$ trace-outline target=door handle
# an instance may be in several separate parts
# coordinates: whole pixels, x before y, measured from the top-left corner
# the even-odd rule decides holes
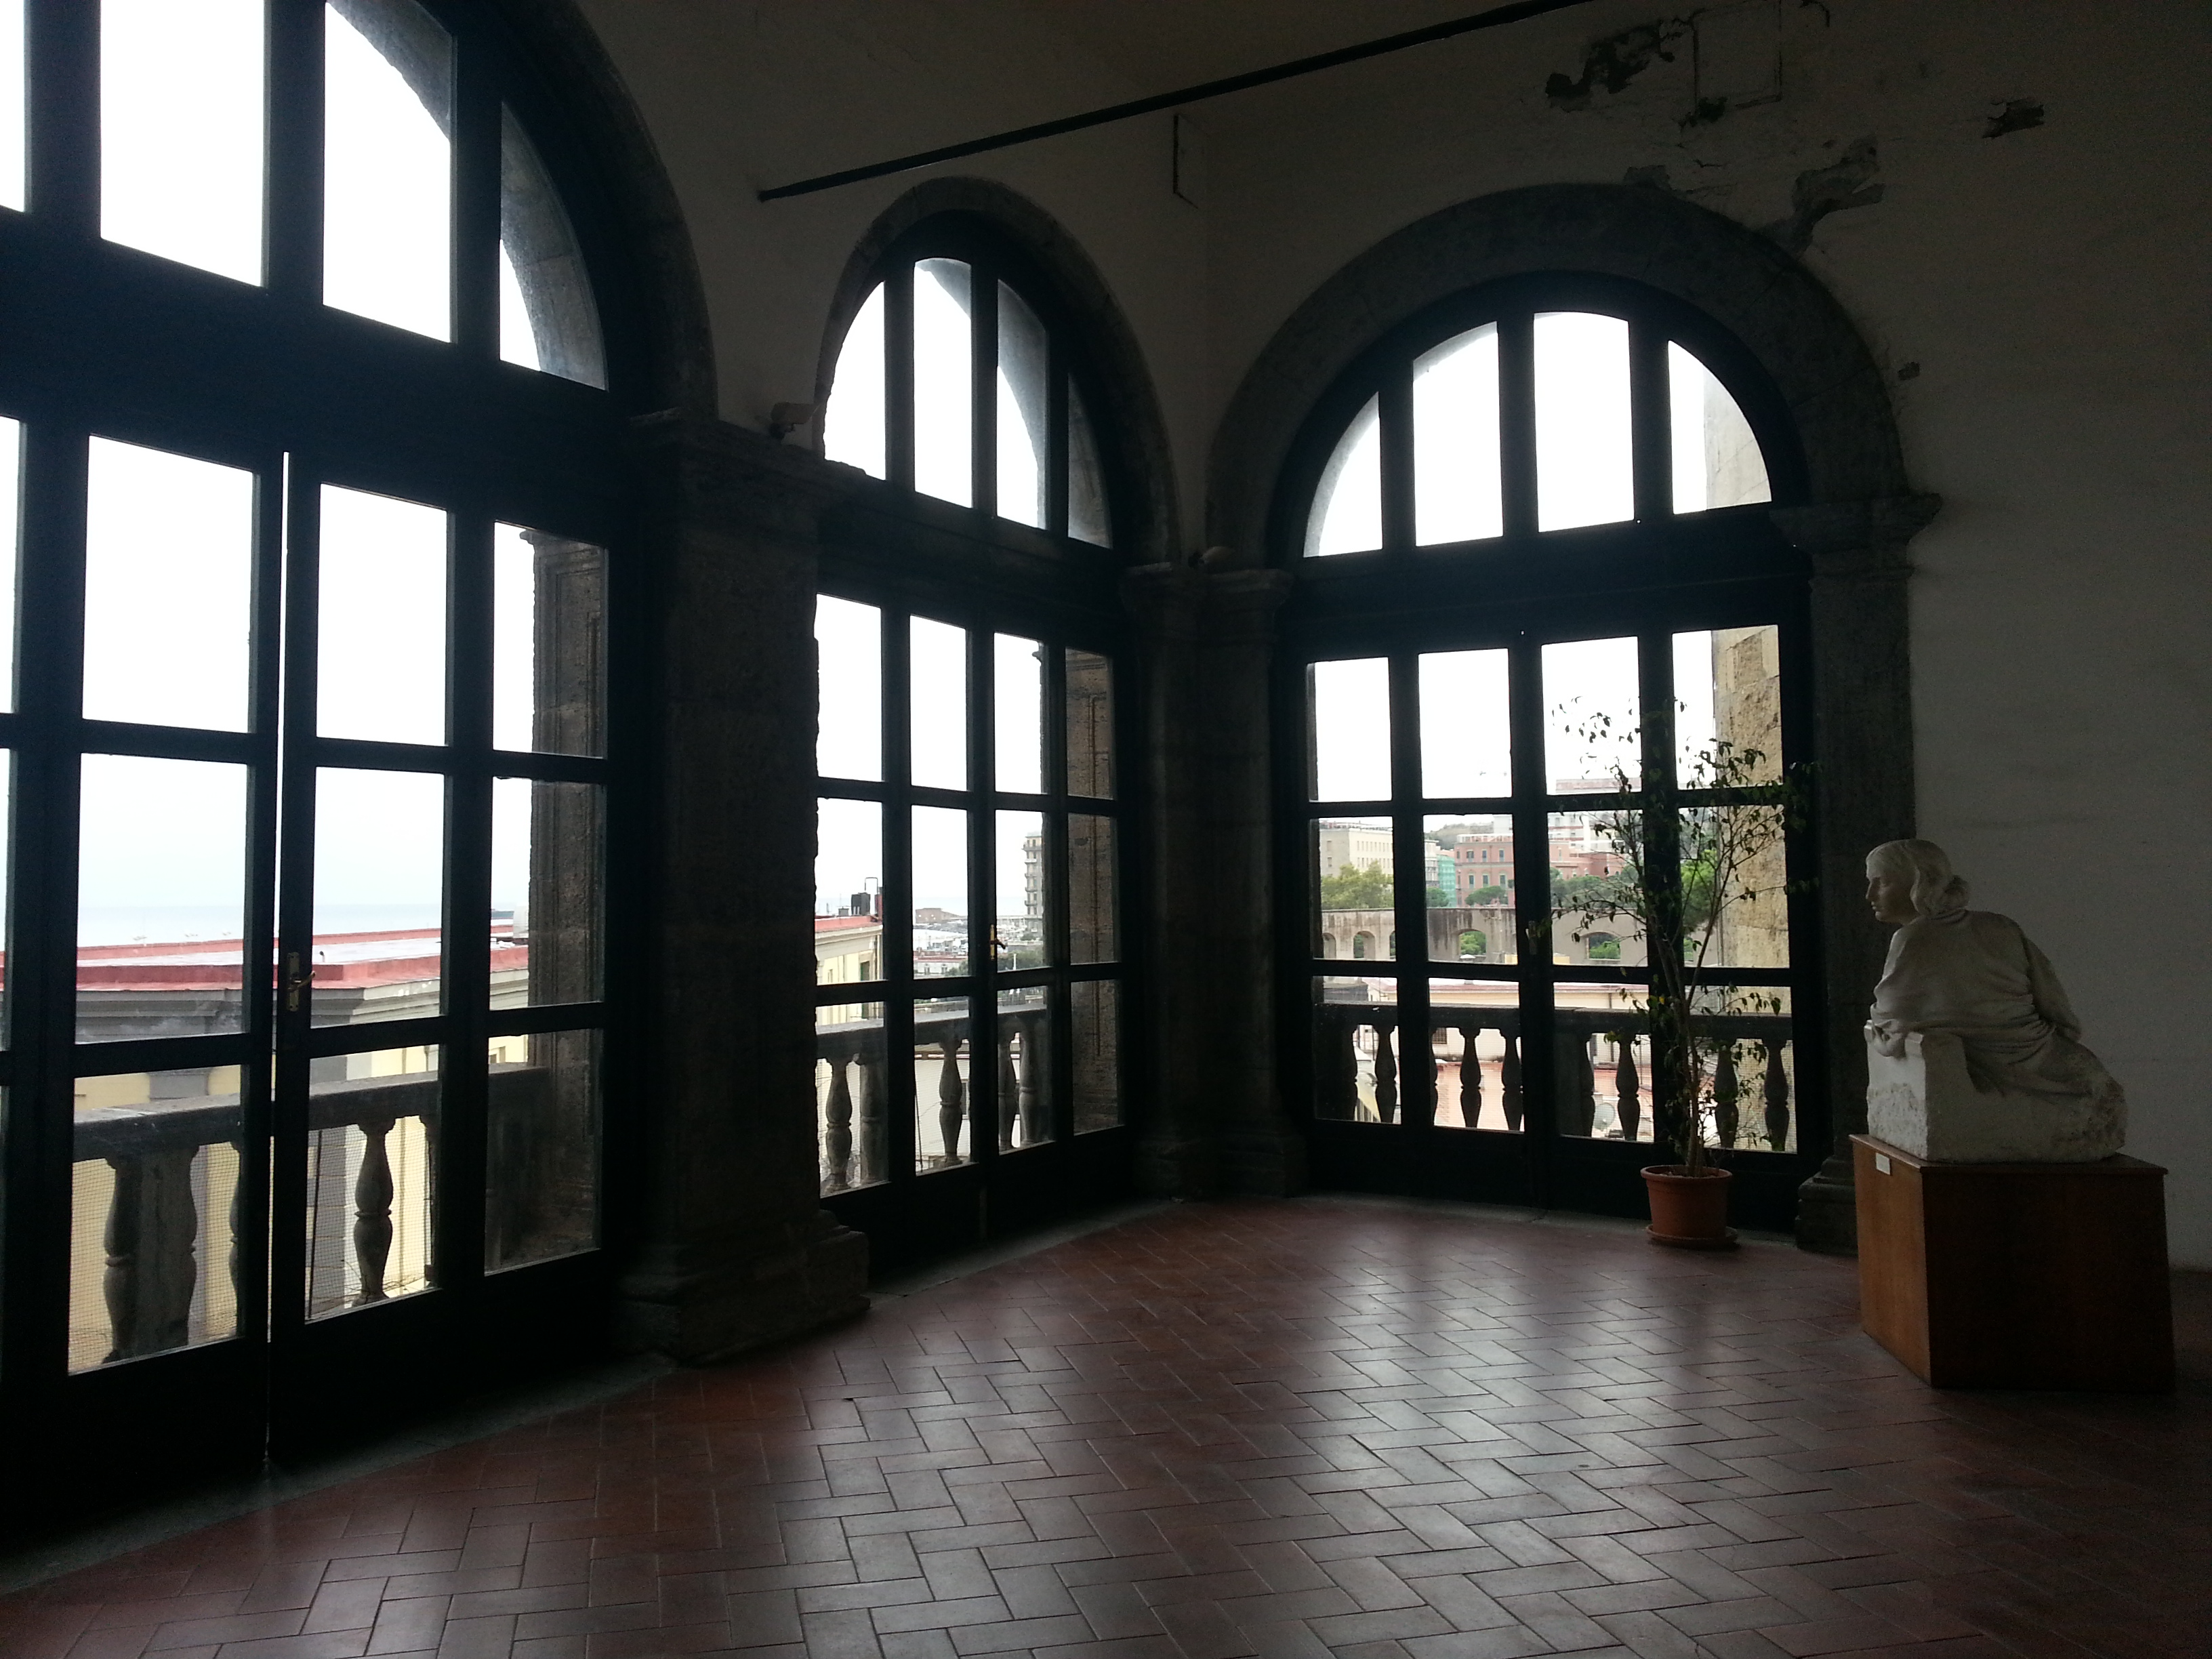
[[[302,994],[311,985],[314,972],[312,963],[302,967],[301,957],[297,951],[286,953],[284,971],[282,980],[284,1008],[288,1012],[296,1012],[301,1008]]]

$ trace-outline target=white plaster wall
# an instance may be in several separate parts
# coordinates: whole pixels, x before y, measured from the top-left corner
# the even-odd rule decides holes
[[[1071,228],[1101,267],[1146,348],[1175,443],[1187,538],[1203,522],[1193,491],[1218,413],[1267,337],[1320,282],[1377,239],[1443,205],[1507,187],[1665,168],[1668,185],[1753,227],[1786,220],[1795,179],[1871,137],[1883,199],[1820,222],[1805,253],[1891,374],[1911,480],[1948,503],[1914,548],[1913,645],[1922,832],[1948,844],[1984,905],[2015,915],[2054,956],[2099,1048],[2134,1101],[2133,1151],[2168,1165],[2176,1259],[2212,1267],[2212,876],[2205,853],[2212,812],[2212,551],[2205,292],[2212,21],[2198,0],[1783,0],[1783,97],[1686,126],[1695,91],[1689,50],[1571,112],[1546,99],[1546,76],[1577,71],[1589,41],[1661,15],[1646,4],[1601,3],[1208,105],[1209,208],[1201,215],[1169,192],[1164,116],[959,163],[1026,193]],[[1061,14],[1019,0],[815,0],[775,5],[696,0],[585,0],[662,144],[706,269],[727,415],[757,426],[772,401],[807,397],[828,296],[854,240],[908,179],[763,206],[755,188],[1176,85],[1172,64],[1140,84],[1141,46],[1097,51],[1097,5]],[[1987,119],[2010,99],[2040,100],[2045,124],[1991,139]],[[1267,0],[1217,0],[1223,10],[1264,14]],[[1382,28],[1428,21],[1394,7]]]

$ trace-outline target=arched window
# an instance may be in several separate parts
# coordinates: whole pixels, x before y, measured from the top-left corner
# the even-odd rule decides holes
[[[1275,560],[1297,578],[1285,617],[1294,646],[1281,707],[1302,733],[1285,775],[1285,931],[1304,994],[1285,1050],[1312,1079],[1317,1177],[1358,1180],[1384,1166],[1359,1136],[1407,1137],[1406,1163],[1455,1192],[1635,1212],[1638,1168],[1688,1109],[1753,1172],[1763,1159],[1802,1179],[1800,1101],[1796,1006],[1820,1006],[1811,963],[1791,945],[1801,850],[1780,831],[1784,764],[1808,759],[1801,719],[1806,572],[1766,513],[1801,494],[1802,469],[1787,411],[1745,349],[1689,306],[1627,281],[1567,275],[1503,280],[1430,307],[1378,340],[1322,396],[1294,447],[1274,507]],[[1314,946],[1331,847],[1349,822],[1392,842],[1396,928],[1364,994],[1469,1059],[1451,1111],[1440,1113],[1434,1079],[1407,1070],[1396,1121],[1365,1122],[1343,1086],[1341,969]],[[1699,1011],[1726,1061],[1691,1089],[1655,1077],[1638,1009],[1650,977],[1646,949],[1702,951],[1712,981]],[[1683,896],[1683,922],[1648,945],[1621,885],[1638,869]],[[1754,820],[1778,831],[1712,891],[1708,852],[1717,836]],[[1511,934],[1478,919],[1468,899],[1511,908]],[[1449,858],[1462,882],[1424,880]],[[1513,881],[1511,872],[1550,867],[1550,881]]]
[[[619,736],[608,714],[610,619],[620,606],[625,365],[602,330],[582,230],[553,183],[566,130],[485,8],[398,0],[28,0],[21,9],[26,144],[0,147],[0,404],[13,666],[0,721],[14,784],[6,981],[9,1189],[40,1200],[6,1207],[4,1366],[48,1427],[88,1419],[133,1479],[368,1425],[431,1375],[465,1377],[475,1355],[541,1340],[544,1309],[599,1286],[601,1042],[616,1005],[604,877]]]
[[[846,328],[823,421],[823,454],[928,496],[1102,547],[1114,544],[1107,481],[1074,337],[1030,264],[982,231],[939,222],[902,240]]]
[[[1119,732],[1122,619],[1116,606],[1109,436],[1092,426],[1085,341],[1042,270],[986,222],[960,214],[923,221],[869,269],[836,355],[822,431],[824,453],[895,487],[864,493],[869,513],[841,523],[823,552],[817,623],[820,726],[816,921],[817,1133],[824,1200],[885,1261],[941,1244],[947,1216],[973,1203],[985,1218],[1048,1215],[1073,1192],[1109,1190],[1128,1178],[1121,1077],[1127,932],[1121,911],[1127,767]]]

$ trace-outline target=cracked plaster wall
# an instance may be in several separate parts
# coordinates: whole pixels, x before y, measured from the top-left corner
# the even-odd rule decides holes
[[[2212,817],[2212,641],[2204,258],[2212,143],[2212,24],[2198,1],[1775,0],[1779,96],[1736,107],[1699,85],[1693,9],[1601,3],[1205,106],[1208,206],[1194,209],[1169,191],[1164,115],[957,163],[1025,193],[1072,230],[1099,266],[1144,345],[1172,434],[1187,534],[1205,521],[1196,491],[1219,411],[1272,332],[1318,283],[1379,238],[1449,204],[1526,184],[1622,180],[1679,191],[1791,246],[1838,298],[1891,377],[1911,481],[1946,505],[1913,547],[1912,635],[1921,832],[1948,845],[1984,906],[2014,915],[2052,953],[2098,1047],[2134,1101],[2133,1151],[2168,1165],[2177,1259],[2212,1267],[2211,864],[2203,848]],[[664,150],[704,267],[726,416],[758,427],[770,403],[807,397],[821,323],[847,253],[874,216],[924,173],[763,207],[756,187],[1160,89],[1128,80],[1021,0],[817,0],[795,7],[711,0],[583,0]]]

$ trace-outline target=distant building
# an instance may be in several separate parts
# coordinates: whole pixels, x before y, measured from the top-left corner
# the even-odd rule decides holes
[[[1348,868],[1375,869],[1388,874],[1394,870],[1392,834],[1388,826],[1323,822],[1317,829],[1317,874],[1324,879],[1334,877]]]

